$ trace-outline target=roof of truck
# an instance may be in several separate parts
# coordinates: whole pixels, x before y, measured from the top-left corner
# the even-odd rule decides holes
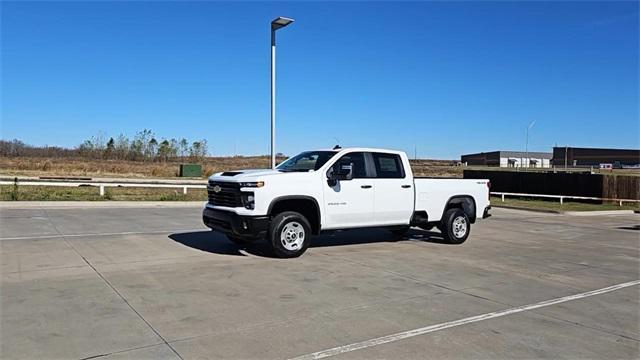
[[[317,149],[317,151],[334,151],[338,152],[345,151],[350,151],[371,152],[376,152],[397,153],[403,153],[403,151],[391,149],[378,148],[358,147],[342,147],[344,148],[339,148],[337,149],[333,148],[329,148]]]

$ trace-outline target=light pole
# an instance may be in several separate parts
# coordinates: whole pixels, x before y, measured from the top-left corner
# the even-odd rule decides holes
[[[272,169],[276,167],[275,138],[275,133],[276,109],[275,105],[276,97],[276,89],[275,85],[276,77],[276,31],[281,28],[285,27],[293,22],[293,19],[282,17],[278,17],[271,22],[271,165]]]
[[[529,135],[529,131],[535,124],[535,120],[534,119],[528,126],[526,130],[526,136],[525,151],[525,155],[527,162],[527,168],[529,167],[530,163],[530,162],[528,154],[528,147]]]

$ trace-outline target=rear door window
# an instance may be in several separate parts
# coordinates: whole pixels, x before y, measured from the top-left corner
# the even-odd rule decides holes
[[[404,178],[405,175],[402,162],[400,156],[396,154],[380,153],[373,153],[373,157],[376,173],[376,178]]]

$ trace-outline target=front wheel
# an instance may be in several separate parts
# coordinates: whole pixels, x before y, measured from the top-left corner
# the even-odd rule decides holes
[[[269,234],[269,241],[276,256],[282,258],[289,258],[298,257],[304,253],[310,244],[311,228],[309,222],[304,216],[296,212],[288,211],[279,214],[273,218],[270,225]]]
[[[453,208],[446,211],[439,227],[445,240],[452,244],[460,244],[467,240],[470,233],[471,225],[468,216],[462,209],[457,208]]]

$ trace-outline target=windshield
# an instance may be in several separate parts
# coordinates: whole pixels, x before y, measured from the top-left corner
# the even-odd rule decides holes
[[[317,170],[337,153],[333,151],[307,151],[309,152],[304,152],[286,160],[275,168],[281,171],[288,172],[298,171],[299,172],[306,172],[312,170]]]

